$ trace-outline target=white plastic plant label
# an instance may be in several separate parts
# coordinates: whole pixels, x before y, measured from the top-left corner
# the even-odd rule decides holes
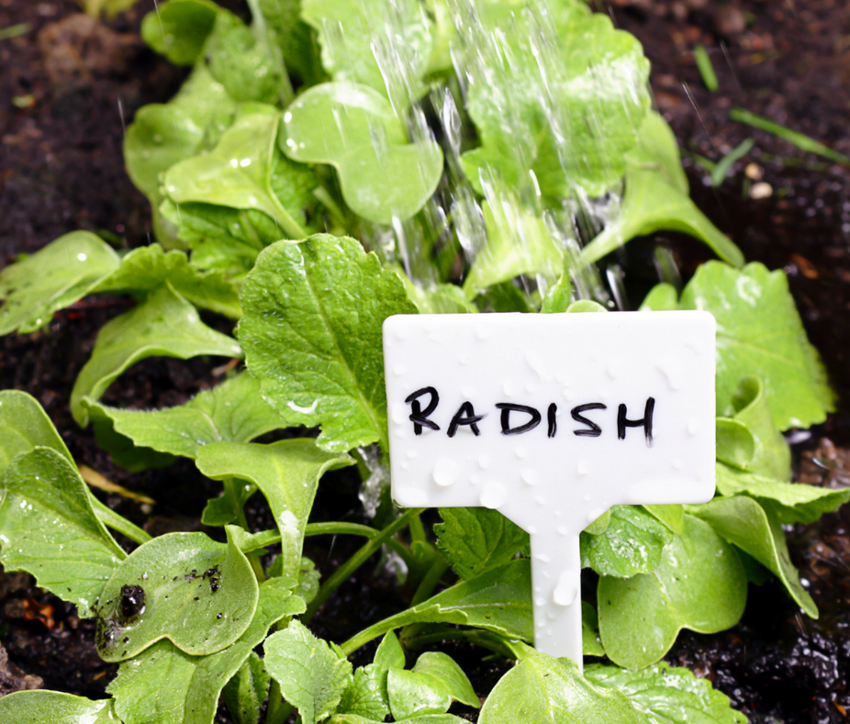
[[[392,496],[401,507],[482,506],[498,510],[531,535],[535,647],[553,656],[568,656],[582,666],[579,532],[614,504],[706,503],[715,489],[715,319],[705,311],[615,313],[414,315],[389,317],[382,325],[390,437]]]

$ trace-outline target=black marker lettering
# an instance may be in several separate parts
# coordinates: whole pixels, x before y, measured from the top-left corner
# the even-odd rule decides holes
[[[626,418],[627,409],[625,404],[620,404],[618,410],[618,439],[625,439],[627,427],[644,427],[646,443],[648,447],[652,447],[652,425],[654,408],[655,402],[654,398],[650,397],[646,401],[644,417],[639,420],[630,420]]]
[[[588,429],[581,429],[573,431],[576,436],[589,437],[597,437],[601,435],[601,428],[595,423],[583,416],[581,413],[591,410],[604,410],[608,407],[601,403],[588,403],[576,407],[571,410],[571,415],[574,420],[588,426]]]
[[[414,435],[421,435],[423,426],[436,431],[440,429],[436,423],[428,419],[428,416],[434,412],[439,402],[439,395],[436,389],[430,386],[419,389],[405,398],[405,403],[411,404],[411,413],[409,418],[414,424]],[[430,394],[430,400],[428,405],[423,411],[418,398],[426,394]]]
[[[471,429],[475,436],[480,436],[480,431],[476,423],[484,418],[486,415],[476,415],[472,403],[466,400],[460,407],[451,420],[447,433],[450,438],[454,437],[459,426],[470,426]]]
[[[527,432],[537,427],[541,421],[541,413],[533,407],[509,403],[499,403],[495,406],[501,410],[501,433],[504,435],[515,435]],[[510,412],[521,412],[530,415],[531,419],[523,425],[513,428],[510,427]]]
[[[547,415],[548,428],[547,435],[550,438],[554,438],[556,434],[557,428],[556,416],[557,408],[557,404],[553,403],[548,406]]]

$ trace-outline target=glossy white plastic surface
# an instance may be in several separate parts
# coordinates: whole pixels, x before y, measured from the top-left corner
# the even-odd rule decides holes
[[[705,311],[613,313],[416,315],[388,317],[383,326],[393,498],[402,507],[482,506],[499,510],[531,535],[535,644],[540,651],[582,662],[579,533],[613,504],[703,503],[711,499],[715,489],[715,319]]]

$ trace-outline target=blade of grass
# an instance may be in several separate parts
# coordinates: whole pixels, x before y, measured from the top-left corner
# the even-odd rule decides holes
[[[802,150],[822,156],[840,164],[850,166],[850,158],[805,135],[775,123],[766,118],[739,108],[730,110],[729,117],[733,120],[769,132],[793,144]]]
[[[9,39],[23,35],[31,31],[32,27],[30,23],[20,23],[2,28],[0,28],[0,40],[4,40]]]
[[[693,51],[694,59],[703,81],[707,89],[711,92],[715,92],[719,87],[719,82],[707,51],[702,45],[697,45]]]
[[[712,186],[717,187],[721,185],[728,175],[733,165],[751,151],[755,144],[753,138],[747,138],[721,159],[715,166],[711,173]]]

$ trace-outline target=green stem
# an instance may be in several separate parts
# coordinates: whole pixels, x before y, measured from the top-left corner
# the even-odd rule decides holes
[[[265,724],[284,724],[295,709],[289,703],[283,700],[279,684],[275,681],[273,681],[270,689],[269,702]],[[273,701],[277,702],[276,706],[272,707]],[[274,700],[271,696],[275,696]]]
[[[284,108],[290,104],[294,98],[294,93],[283,56],[280,49],[272,44],[269,35],[269,31],[260,7],[258,0],[246,0],[252,16],[254,28],[259,40],[263,43],[267,56],[277,64],[281,73],[280,98]]]
[[[410,604],[411,607],[415,606],[429,598],[445,572],[449,569],[449,564],[440,554],[423,578],[416,590]]]
[[[520,659],[526,657],[526,652],[518,642],[510,640],[495,633],[478,629],[460,629],[441,626],[431,630],[426,634],[416,636],[411,639],[405,638],[404,643],[405,647],[419,649],[424,648],[432,644],[439,644],[448,640],[464,640],[508,658]]]
[[[427,542],[427,538],[419,513],[410,521],[410,526],[411,542]]]
[[[232,477],[223,478],[224,493],[230,500],[231,504],[236,511],[238,524],[245,530],[251,532],[242,506],[240,503],[240,496],[237,488],[245,484],[237,481]],[[259,558],[259,554],[254,551],[245,554],[259,583],[261,583],[266,580],[266,576]]]
[[[153,539],[150,535],[99,501],[94,495],[90,494],[90,499],[96,515],[105,525],[122,534],[128,538],[139,544],[143,544]]]
[[[368,558],[400,530],[423,512],[422,508],[410,508],[391,524],[370,539],[347,561],[341,566],[326,580],[300,620],[306,624],[329,596],[362,565],[366,562]]]

